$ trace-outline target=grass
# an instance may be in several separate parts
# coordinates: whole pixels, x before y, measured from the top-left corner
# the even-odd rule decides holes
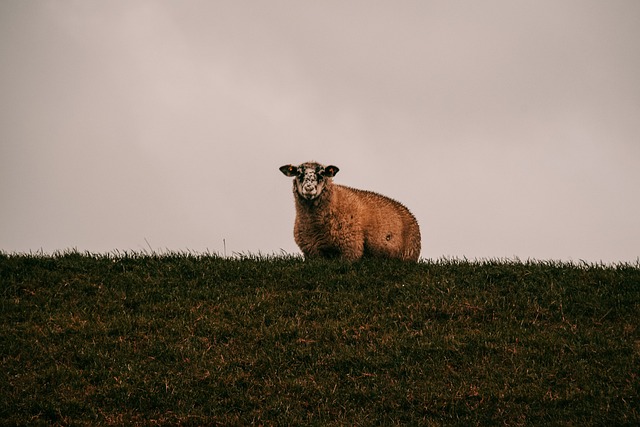
[[[416,263],[367,261],[351,264],[333,261],[304,261],[297,257],[242,256],[233,259],[189,254],[148,254],[92,255],[72,252],[50,256],[0,254],[0,425],[434,425],[636,425],[640,424],[640,265],[582,265],[548,262],[438,260]]]

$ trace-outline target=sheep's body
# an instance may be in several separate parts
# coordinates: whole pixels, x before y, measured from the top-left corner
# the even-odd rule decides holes
[[[325,167],[316,163],[306,163],[297,167],[284,166],[280,169],[288,176],[296,176],[294,183],[294,193],[296,209],[296,217],[294,229],[294,239],[306,257],[338,257],[350,260],[357,260],[364,256],[389,258],[416,261],[420,255],[421,241],[419,227],[415,218],[405,206],[398,202],[374,192],[359,190],[333,183],[331,177],[339,170],[334,166]],[[311,171],[315,171],[316,188],[311,192],[311,184],[307,185],[308,181],[313,179]],[[312,195],[305,194],[306,187]]]

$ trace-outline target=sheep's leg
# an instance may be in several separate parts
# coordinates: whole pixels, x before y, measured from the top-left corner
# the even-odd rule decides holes
[[[341,243],[341,250],[342,258],[351,261],[359,260],[363,256],[364,252],[364,239],[362,235],[355,234]]]

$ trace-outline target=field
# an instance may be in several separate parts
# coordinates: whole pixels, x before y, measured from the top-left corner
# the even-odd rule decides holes
[[[138,254],[96,255],[71,252],[49,256],[0,254],[0,425],[307,425],[330,426],[407,425],[640,425],[640,264],[595,265],[550,262],[433,260],[411,263],[368,260],[352,264],[335,261],[304,261],[299,257],[239,256],[232,258],[191,254]]]

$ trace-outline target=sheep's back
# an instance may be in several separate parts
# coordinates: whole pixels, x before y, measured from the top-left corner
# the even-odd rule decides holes
[[[361,190],[339,185],[335,185],[340,194],[340,198],[347,202],[349,211],[356,213],[361,218],[363,235],[365,240],[365,250],[370,254],[376,256],[388,256],[400,258],[417,260],[420,252],[420,233],[418,224],[412,213],[401,203],[393,199],[371,191]]]

